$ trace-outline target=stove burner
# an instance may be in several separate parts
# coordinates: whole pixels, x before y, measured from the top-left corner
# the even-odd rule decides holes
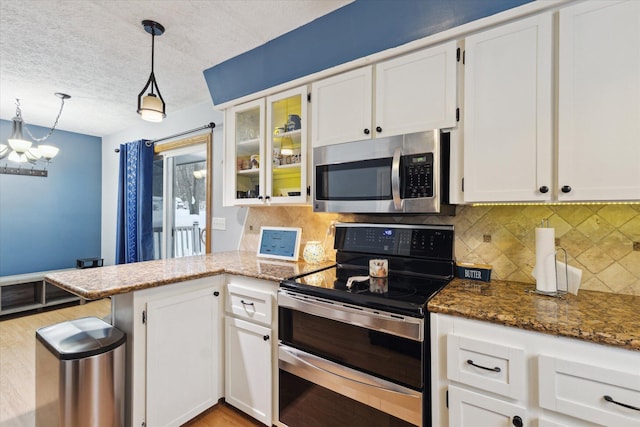
[[[334,285],[334,289],[339,289],[344,290],[347,292],[358,294],[366,294],[368,293],[391,299],[405,299],[414,295],[416,295],[417,291],[415,287],[402,288],[398,287],[389,287],[389,278],[378,278],[368,277],[364,280],[356,280],[351,282],[347,281],[345,285],[344,281],[336,280]]]

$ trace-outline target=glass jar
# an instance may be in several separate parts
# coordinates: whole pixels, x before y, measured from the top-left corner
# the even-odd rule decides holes
[[[324,249],[320,241],[308,241],[305,246],[303,253],[303,258],[305,262],[310,263],[314,263],[312,264],[318,263],[324,260]]]

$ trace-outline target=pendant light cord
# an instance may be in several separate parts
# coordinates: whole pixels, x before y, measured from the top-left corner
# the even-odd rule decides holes
[[[154,64],[155,40],[155,26],[154,26],[151,33],[152,37],[152,51],[151,74],[153,81],[154,83],[155,81],[154,68]],[[151,87],[151,94],[154,95],[154,85],[152,82]]]

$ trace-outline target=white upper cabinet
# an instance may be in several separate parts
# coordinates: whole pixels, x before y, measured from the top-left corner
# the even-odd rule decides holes
[[[312,146],[316,147],[351,141],[416,132],[438,128],[447,128],[456,126],[456,42],[452,41],[445,44],[422,50],[370,66],[343,73],[312,84]]]
[[[551,199],[552,173],[552,14],[543,14],[505,25],[467,37],[465,41],[464,148],[464,202],[519,201],[545,201]]]
[[[225,118],[225,182],[224,187],[225,195],[224,199],[227,206],[239,204],[262,204],[264,199],[258,199],[260,190],[264,190],[264,169],[260,169],[260,159],[264,159],[266,151],[265,136],[265,100],[263,98],[233,107],[226,111]],[[257,159],[257,163],[252,161]]]
[[[448,43],[380,63],[375,66],[376,79],[375,120],[375,135],[386,136],[410,133],[433,129],[456,127],[456,83],[457,43],[453,41]]]
[[[307,88],[305,86],[267,97],[267,146],[265,156],[262,162],[265,168],[265,176],[266,184],[265,199],[273,203],[291,204],[295,203],[304,204],[307,200],[307,169],[308,165],[307,144]]]
[[[371,134],[372,84],[372,67],[365,67],[331,77],[312,84],[311,98],[312,102],[312,147],[322,146],[368,138]]]
[[[606,201],[640,201],[640,1],[580,1],[560,9],[556,37],[552,23],[553,11],[498,27],[466,38],[464,125],[464,202]],[[553,50],[557,45],[556,61]]]
[[[623,1],[596,1],[582,2],[560,10],[559,19],[559,86],[558,137],[559,141],[558,176],[558,199],[564,201],[603,200],[640,200],[640,2],[636,0]]]
[[[307,170],[308,166],[307,143],[307,88],[304,86],[232,107],[226,111],[225,142],[225,205],[303,204],[307,203]]]

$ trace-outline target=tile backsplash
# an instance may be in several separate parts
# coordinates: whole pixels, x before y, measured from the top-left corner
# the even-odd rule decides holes
[[[582,270],[581,289],[633,295],[640,295],[640,204],[630,205],[554,205],[510,206],[457,206],[455,216],[373,216],[349,214],[335,214],[313,213],[310,207],[271,207],[249,208],[240,249],[256,251],[258,242],[260,225],[283,226],[299,226],[303,228],[302,248],[307,240],[321,240],[327,249],[333,246],[332,236],[326,232],[333,221],[354,222],[436,224],[454,224],[456,237],[455,247],[456,261],[490,264],[493,268],[492,278],[535,283],[531,273],[535,263],[535,227],[539,225],[542,219],[549,219],[549,226],[555,228],[556,244],[567,251],[569,264]]]

